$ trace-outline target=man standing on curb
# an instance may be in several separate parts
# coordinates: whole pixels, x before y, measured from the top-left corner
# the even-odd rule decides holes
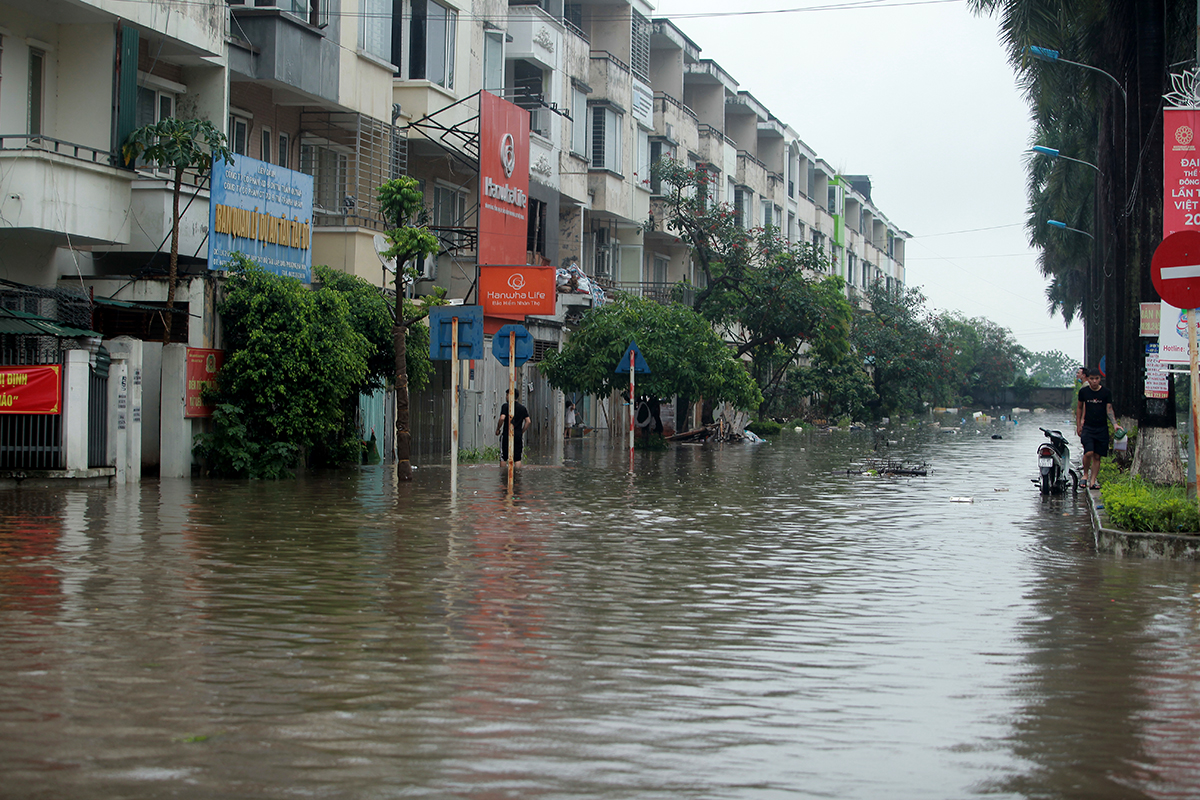
[[[1111,421],[1117,433],[1123,430],[1117,423],[1111,400],[1111,391],[1101,386],[1101,376],[1098,370],[1092,369],[1087,372],[1087,385],[1079,390],[1075,417],[1077,434],[1080,438],[1083,450],[1083,472],[1090,489],[1099,489],[1098,476],[1100,461],[1108,452],[1108,436],[1107,423]]]

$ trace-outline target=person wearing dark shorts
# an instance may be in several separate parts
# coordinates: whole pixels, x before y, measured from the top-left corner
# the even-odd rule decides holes
[[[513,458],[514,466],[521,466],[523,449],[523,437],[525,432],[531,424],[531,420],[528,410],[519,401],[519,391],[512,416],[513,426]],[[496,434],[500,437],[501,461],[508,462],[508,431],[507,426],[509,405],[506,401],[501,407],[500,414],[496,427]]]
[[[1076,412],[1076,428],[1083,450],[1083,467],[1084,475],[1091,489],[1099,489],[1098,475],[1101,458],[1108,454],[1108,421],[1112,422],[1115,431],[1119,432],[1123,430],[1117,423],[1111,400],[1110,389],[1101,386],[1101,376],[1098,370],[1088,370],[1087,385],[1079,390]]]

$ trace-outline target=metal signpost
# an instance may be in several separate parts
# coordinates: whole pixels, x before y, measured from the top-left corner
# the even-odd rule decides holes
[[[616,366],[615,372],[619,374],[627,371],[629,375],[629,402],[630,406],[629,419],[629,443],[630,473],[633,473],[634,454],[636,406],[635,383],[635,373],[650,373],[650,369],[635,342],[631,340],[631,344]]]
[[[451,493],[456,495],[459,440],[459,384],[460,359],[475,359],[483,357],[483,309],[478,306],[445,306],[431,309],[429,317],[431,330],[430,343],[430,360],[451,360],[451,385],[452,403],[451,426]]]
[[[1190,365],[1191,421],[1193,431],[1197,430],[1200,411],[1200,374],[1198,370],[1197,336],[1198,312],[1200,305],[1200,230],[1181,230],[1167,236],[1154,252],[1151,264],[1151,279],[1156,290],[1165,303],[1187,310],[1187,319]],[[1192,465],[1200,464],[1200,438],[1192,434]],[[1197,481],[1197,498],[1200,503],[1200,477]]]
[[[533,356],[533,339],[527,329],[517,323],[502,326],[493,337],[493,355],[503,365],[507,366],[509,372],[508,411],[505,423],[508,429],[507,436],[507,448],[508,458],[507,465],[509,490],[512,490],[515,453],[515,425],[513,421],[515,414],[516,399],[515,386],[515,368],[522,365]]]

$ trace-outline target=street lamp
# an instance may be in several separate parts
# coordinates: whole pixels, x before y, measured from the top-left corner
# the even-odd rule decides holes
[[[1053,158],[1058,158],[1086,165],[1094,169],[1099,173],[1100,169],[1096,164],[1061,154],[1059,150],[1039,145],[1034,145],[1031,149],[1033,152]]]
[[[1099,73],[1110,79],[1120,91],[1123,99],[1127,106],[1127,96],[1124,87],[1113,75],[1097,67],[1063,58],[1057,50],[1036,46],[1027,46],[1027,52],[1039,60],[1054,63],[1060,62],[1073,65]]]
[[[1088,232],[1083,230],[1068,226],[1063,222],[1056,220],[1048,220],[1047,225],[1057,228],[1082,234],[1094,240],[1094,236]]]

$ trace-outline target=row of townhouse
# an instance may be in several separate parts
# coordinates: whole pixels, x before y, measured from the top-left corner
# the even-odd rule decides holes
[[[16,321],[4,329],[4,363],[88,357],[92,371],[104,371],[95,354],[98,337],[144,399],[136,412],[142,442],[131,445],[130,474],[143,465],[167,475],[188,474],[190,436],[205,423],[183,417],[175,391],[186,357],[156,345],[168,324],[175,340],[193,348],[220,348],[219,283],[207,263],[210,188],[194,175],[186,182],[179,251],[182,280],[175,314],[165,314],[165,264],[171,221],[171,178],[142,163],[130,170],[119,156],[120,143],[136,127],[168,117],[208,119],[225,130],[234,153],[313,176],[311,259],[385,286],[391,279],[374,246],[383,226],[375,191],[386,179],[407,174],[419,179],[442,250],[423,265],[414,293],[445,285],[451,298],[478,303],[479,127],[481,89],[503,97],[530,112],[527,264],[577,265],[600,286],[664,299],[678,281],[701,282],[684,247],[653,223],[657,193],[649,165],[663,157],[710,171],[718,199],[735,207],[746,227],[775,225],[792,241],[823,247],[852,295],[873,280],[904,285],[904,234],[872,204],[868,177],[839,174],[676,27],[644,2],[440,0],[0,0],[0,308],[60,323],[64,334],[48,353],[44,338],[23,337]],[[520,381],[535,420],[534,447],[561,447],[563,396],[540,381],[535,365],[545,351],[560,347],[571,323],[593,302],[590,295],[559,295],[555,314],[525,319],[537,345]],[[462,446],[491,445],[491,426],[503,397],[504,375],[491,359],[471,363],[463,379]],[[436,386],[414,400],[416,446],[440,452],[448,425],[443,394],[449,370],[441,369]],[[378,397],[363,403],[363,432],[390,433],[387,401]],[[604,427],[613,409],[572,397],[587,423]],[[488,319],[488,335],[510,319]]]

